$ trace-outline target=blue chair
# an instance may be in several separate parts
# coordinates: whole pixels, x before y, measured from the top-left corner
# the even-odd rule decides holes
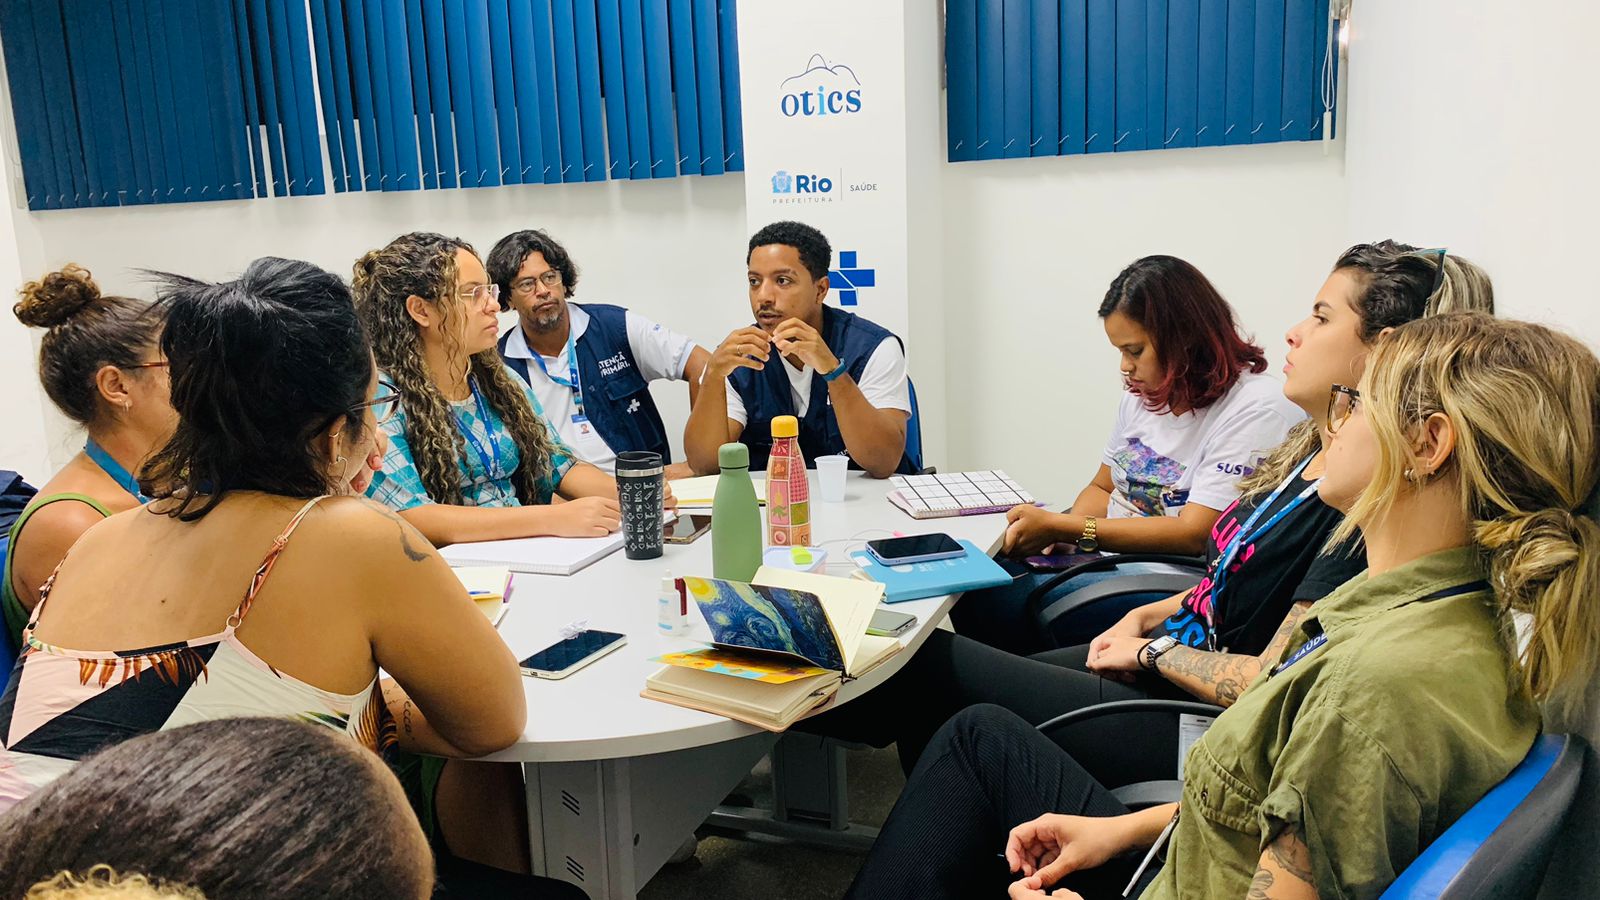
[[[921,430],[919,405],[914,384],[908,377],[908,386],[911,409],[911,413],[907,423],[905,453],[920,474],[934,474],[933,468],[924,468],[922,434]]]
[[[1444,832],[1382,893],[1382,900],[1515,900],[1538,895],[1556,838],[1577,793],[1587,745],[1578,735],[1549,734],[1539,737],[1526,757],[1513,771]]]

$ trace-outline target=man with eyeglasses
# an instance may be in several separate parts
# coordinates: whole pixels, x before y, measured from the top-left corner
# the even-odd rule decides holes
[[[614,305],[570,302],[578,281],[578,270],[564,247],[542,230],[522,230],[506,236],[491,249],[486,266],[491,279],[500,287],[502,309],[516,310],[520,322],[498,344],[503,361],[530,384],[552,426],[581,459],[613,473],[618,452],[653,451],[670,463],[671,453],[667,431],[648,387],[657,379],[688,381],[691,405],[695,402],[709,351],[636,313]],[[684,463],[668,467],[668,478],[692,474]]]

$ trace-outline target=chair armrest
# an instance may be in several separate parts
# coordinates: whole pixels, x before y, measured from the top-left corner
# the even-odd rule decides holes
[[[1181,801],[1183,785],[1182,780],[1154,780],[1135,783],[1112,789],[1111,793],[1125,806],[1132,810],[1137,810]]]
[[[1037,731],[1047,736],[1053,731],[1066,726],[1110,715],[1149,712],[1169,712],[1175,715],[1187,714],[1211,717],[1216,717],[1224,711],[1222,707],[1197,701],[1166,699],[1141,699],[1109,702],[1073,710],[1045,721],[1036,727]]]
[[[1120,565],[1136,563],[1156,563],[1177,566],[1193,570],[1197,576],[1203,576],[1206,570],[1206,562],[1200,557],[1154,553],[1131,553],[1127,554],[1110,554],[1067,569],[1048,579],[1032,591],[1027,598],[1027,609],[1036,616],[1045,595],[1078,575],[1113,569]]]
[[[1122,576],[1085,587],[1058,599],[1042,609],[1035,615],[1034,619],[1050,633],[1054,622],[1072,613],[1105,600],[1131,594],[1153,593],[1174,594],[1187,591],[1197,584],[1193,576],[1171,573]]]

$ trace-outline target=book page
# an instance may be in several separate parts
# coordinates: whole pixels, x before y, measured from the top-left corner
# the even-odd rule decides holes
[[[856,579],[798,572],[792,570],[762,566],[755,575],[752,583],[807,592],[817,596],[844,661],[846,674],[855,677],[860,674],[858,661],[868,625],[884,595],[884,586],[876,582],[867,582]]]

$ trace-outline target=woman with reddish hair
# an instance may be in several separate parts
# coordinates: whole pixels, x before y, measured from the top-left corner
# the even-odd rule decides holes
[[[958,632],[1015,653],[1049,650],[1053,645],[1028,613],[1027,596],[1048,576],[1029,572],[1021,561],[1055,546],[1077,544],[1077,550],[1201,555],[1217,517],[1240,496],[1240,483],[1305,414],[1283,397],[1280,384],[1267,375],[1264,350],[1240,335],[1232,309],[1206,277],[1191,264],[1172,256],[1154,255],[1134,261],[1113,280],[1098,310],[1108,339],[1120,354],[1120,370],[1127,387],[1096,473],[1066,513],[1025,505],[1012,508],[1001,552],[1018,577],[1011,585],[976,593],[957,606],[952,616]],[[1073,578],[1056,590],[1063,594],[1104,578],[1149,571],[1148,564],[1131,564]],[[1085,642],[1124,611],[1117,608],[1104,623],[1090,615],[1073,625],[1084,633],[1070,644]]]

